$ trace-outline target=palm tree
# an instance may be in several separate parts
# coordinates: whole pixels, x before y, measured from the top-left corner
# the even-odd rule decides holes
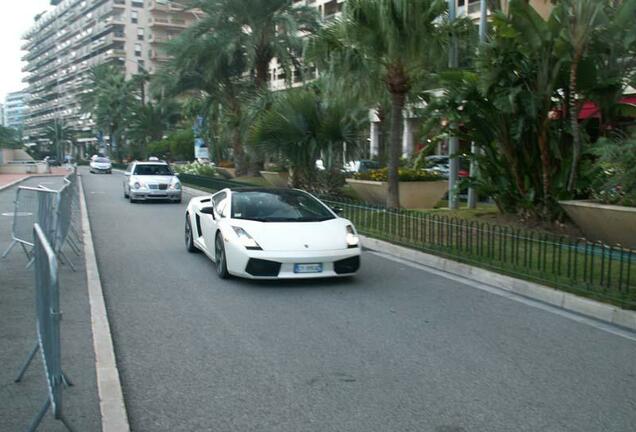
[[[168,130],[177,123],[180,116],[180,107],[178,103],[171,99],[165,99],[154,102],[150,102],[144,105],[138,105],[132,110],[128,129],[128,135],[140,148],[140,156],[145,157],[145,147],[149,142],[156,141],[162,138]]]
[[[138,101],[136,83],[132,80],[126,80],[125,76],[121,69],[113,65],[106,64],[97,66],[91,70],[86,90],[81,99],[82,108],[85,113],[89,113],[98,128],[107,132],[110,137],[112,150],[116,150],[121,156],[121,149],[119,145],[119,139],[134,106]]]
[[[65,147],[65,143],[74,139],[75,135],[75,130],[62,121],[60,120],[55,120],[45,125],[45,137],[55,146],[55,154],[58,161],[62,161],[64,159]]]
[[[597,0],[569,0],[562,4],[567,26],[567,39],[571,45],[572,55],[569,74],[569,106],[570,122],[573,139],[573,149],[572,166],[567,187],[569,191],[575,190],[577,169],[581,154],[581,139],[579,127],[579,109],[576,98],[578,93],[577,76],[579,66],[595,29],[601,20],[605,21],[601,15],[603,11],[603,4]]]
[[[246,72],[249,72],[257,91],[265,89],[269,78],[269,69],[271,61],[276,58],[278,63],[286,72],[286,78],[291,79],[291,66],[300,66],[298,57],[302,51],[302,41],[301,34],[311,33],[318,29],[318,17],[315,8],[307,6],[295,6],[288,0],[189,0],[189,4],[203,12],[203,16],[194,26],[193,32],[201,35],[215,33],[229,46],[241,48],[246,59]]]
[[[589,50],[595,54],[589,57],[594,67],[596,78],[593,88],[586,90],[585,94],[599,106],[600,122],[600,135],[605,136],[611,135],[619,119],[626,116],[635,116],[633,107],[620,102],[628,81],[627,77],[633,76],[633,72],[636,68],[636,28],[633,24],[633,20],[636,13],[636,1],[631,0],[618,2],[606,8],[603,14],[608,20],[601,31],[595,31],[594,39],[590,44]],[[636,83],[632,82],[631,86],[636,86]]]
[[[342,19],[337,20],[322,33],[311,44],[319,45],[324,44],[324,48],[320,50],[335,61],[334,68],[342,67],[345,73],[339,74],[345,82],[353,84],[360,80],[359,74],[347,75],[349,68],[343,59],[353,59],[369,71],[369,76],[362,82],[371,87],[382,86],[390,96],[391,106],[391,139],[389,148],[388,207],[399,208],[399,189],[398,169],[401,152],[403,113],[408,94],[419,77],[431,68],[435,54],[441,52],[446,33],[442,30],[446,9],[446,1],[439,0],[348,0],[344,7]]]
[[[314,188],[315,170],[315,162],[322,153],[341,153],[345,144],[349,152],[355,150],[357,134],[361,123],[359,117],[343,103],[325,102],[316,92],[309,89],[292,89],[273,96],[271,107],[260,115],[251,130],[250,138],[253,143],[262,147],[271,154],[279,154],[288,161],[292,170],[292,183],[294,187],[304,187],[310,189]]]
[[[258,93],[267,89],[270,73],[270,65],[274,57],[285,72],[286,79],[291,82],[293,68],[302,73],[299,57],[302,51],[302,40],[301,35],[313,32],[318,28],[318,17],[315,9],[307,6],[294,6],[290,0],[190,0],[188,4],[202,12],[201,19],[195,23],[190,32],[190,36],[204,38],[212,34],[221,42],[214,50],[200,53],[205,56],[216,56],[219,49],[226,49],[234,55],[240,55],[244,61],[241,78],[248,77],[253,91]],[[243,115],[233,99],[230,108],[235,129],[241,128]],[[262,162],[256,154],[251,169],[252,173],[261,169]],[[243,158],[243,151],[234,145],[235,157]],[[237,130],[233,139],[236,144],[241,138],[241,133]],[[223,78],[226,72],[218,70]],[[237,173],[244,171],[237,166]]]
[[[169,95],[193,94],[203,99],[201,106],[206,109],[201,115],[208,115],[220,104],[224,106],[223,119],[232,130],[231,143],[237,175],[245,175],[246,169],[243,141],[242,124],[244,115],[242,103],[248,92],[249,85],[245,80],[246,61],[241,46],[228,45],[222,34],[209,33],[201,34],[198,29],[193,27],[185,31],[166,46],[166,50],[172,57],[171,61],[158,79]]]

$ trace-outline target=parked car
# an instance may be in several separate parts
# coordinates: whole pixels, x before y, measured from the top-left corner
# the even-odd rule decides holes
[[[124,197],[130,199],[131,203],[144,200],[169,200],[179,203],[182,199],[182,188],[177,174],[175,174],[167,163],[162,161],[149,161],[145,162],[135,161],[128,165],[123,183],[123,189]]]
[[[112,164],[109,158],[103,157],[98,157],[91,160],[89,164],[89,173],[103,173],[112,174]]]
[[[379,169],[380,167],[380,163],[376,161],[370,160],[358,160],[356,161],[352,161],[348,162],[345,166],[345,172],[352,173],[366,173],[372,170]]]
[[[61,166],[61,162],[56,159],[49,156],[45,156],[44,161],[47,163],[49,167],[54,166]]]
[[[211,196],[195,197],[189,202],[185,216],[185,237],[186,247],[189,252],[203,251],[215,264],[219,278],[226,278],[231,275],[254,279],[282,279],[338,277],[355,275],[360,268],[360,248],[358,235],[353,225],[349,220],[339,217],[336,212],[307,192],[295,189],[241,188],[222,190]]]
[[[445,155],[433,155],[425,157],[426,161],[427,170],[438,173],[444,178],[448,178],[450,173],[450,160],[449,156]],[[463,178],[469,176],[468,163],[465,157],[460,157],[459,161],[460,165],[458,172],[458,177]]]

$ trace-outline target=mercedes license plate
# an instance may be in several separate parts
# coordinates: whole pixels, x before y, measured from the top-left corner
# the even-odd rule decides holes
[[[323,270],[322,264],[318,263],[314,263],[310,264],[295,264],[294,267],[294,273],[321,273]]]

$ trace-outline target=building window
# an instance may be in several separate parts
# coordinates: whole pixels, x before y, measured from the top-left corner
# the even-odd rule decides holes
[[[134,46],[135,50],[135,56],[140,57],[142,56],[142,45],[138,43],[137,42]]]
[[[139,41],[143,41],[144,39],[144,29],[140,27],[137,32],[137,38]]]
[[[142,8],[144,5],[144,1],[142,0],[132,0],[131,2],[133,7],[137,7]]]
[[[137,63],[138,69],[138,73],[146,72],[145,71],[145,64],[144,60],[138,60]]]
[[[131,14],[131,22],[135,24],[138,23],[138,11],[132,11]]]

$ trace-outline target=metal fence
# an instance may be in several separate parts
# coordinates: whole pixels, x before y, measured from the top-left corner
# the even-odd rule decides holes
[[[213,177],[203,176],[188,174],[179,174],[179,179],[184,183],[212,190],[219,190],[227,188],[249,187],[254,185],[241,182]]]
[[[35,431],[50,408],[55,419],[61,421],[69,431],[73,430],[63,414],[62,392],[63,386],[70,384],[62,369],[61,364],[60,321],[58,270],[56,255],[48,240],[47,232],[36,222],[33,228],[34,247],[33,251],[35,266],[35,288],[37,324],[37,342],[35,347],[29,355],[15,382],[20,381],[38,350],[41,352],[48,391],[48,396],[42,407],[29,426],[28,431]]]
[[[319,197],[328,205],[342,209],[342,215],[352,221],[361,234],[399,244],[469,264],[552,286],[557,288],[615,304],[630,309],[636,309],[636,251],[622,246],[562,236],[504,225],[486,223],[430,213],[402,209],[396,210],[330,195]],[[179,177],[183,183],[212,190],[251,186],[244,183],[209,177],[183,174]]]
[[[34,223],[38,222],[43,229],[51,245],[58,256],[75,271],[74,266],[62,250],[66,243],[74,253],[80,255],[79,245],[81,237],[78,227],[79,223],[78,180],[75,167],[64,179],[64,184],[60,190],[54,190],[43,186],[33,187],[19,186],[16,193],[11,234],[11,243],[1,256],[5,258],[15,246],[20,245],[25,253],[31,260],[29,264],[33,261],[32,252],[34,241],[32,228]]]

